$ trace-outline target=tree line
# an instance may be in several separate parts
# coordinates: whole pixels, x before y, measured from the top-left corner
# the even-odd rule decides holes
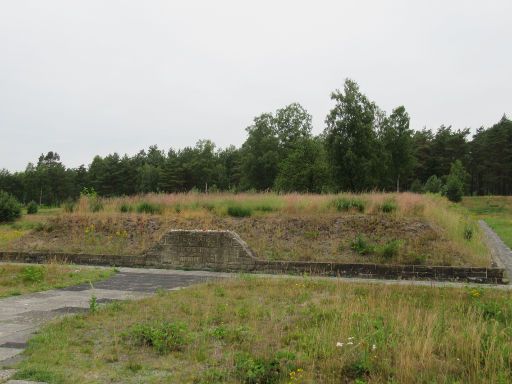
[[[331,95],[333,106],[326,118],[324,131],[318,136],[312,135],[312,116],[299,104],[293,103],[272,113],[258,115],[246,130],[248,137],[240,147],[230,146],[219,150],[211,140],[201,140],[193,147],[164,151],[155,145],[132,156],[114,153],[104,157],[96,156],[88,166],[82,165],[76,168],[67,168],[55,151],[40,156],[36,164],[29,163],[24,171],[12,173],[4,169],[0,171],[0,188],[25,203],[32,201],[49,205],[61,204],[64,200],[77,198],[84,189],[96,191],[100,196],[114,196],[153,192],[218,191],[264,191],[325,193],[324,192],[381,190],[386,191],[444,191],[456,177],[464,194],[512,194],[512,121],[505,116],[492,127],[478,129],[471,139],[469,129],[454,129],[450,126],[441,126],[438,130],[423,129],[415,132],[410,126],[410,118],[404,106],[399,106],[387,114],[365,95],[354,81],[347,79],[342,90],[336,90]]]

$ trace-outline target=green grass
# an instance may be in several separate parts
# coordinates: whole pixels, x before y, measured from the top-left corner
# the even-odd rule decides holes
[[[495,290],[392,286],[344,283],[312,278],[267,279],[243,276],[239,278],[212,282],[184,290],[162,293],[141,301],[114,303],[95,312],[62,319],[47,326],[31,340],[24,359],[18,366],[17,378],[42,380],[52,383],[241,383],[511,383],[512,376],[512,292]]]
[[[111,269],[88,268],[77,266],[52,263],[44,265],[36,265],[4,264],[0,264],[0,297],[4,297],[59,288],[91,282],[94,282],[105,279],[113,275],[115,271]]]
[[[468,209],[476,218],[483,219],[511,249],[512,247],[512,196],[483,196],[481,197],[467,197],[463,199],[462,205]]]

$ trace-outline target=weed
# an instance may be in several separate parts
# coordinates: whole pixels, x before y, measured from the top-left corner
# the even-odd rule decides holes
[[[75,209],[75,203],[72,199],[68,198],[64,203],[63,207],[65,212],[70,213],[72,213]]]
[[[339,198],[334,200],[333,200],[331,204],[339,211],[343,211],[356,210],[359,212],[363,213],[365,210],[365,205],[366,207],[365,201],[364,201],[360,199],[355,199]]]
[[[162,210],[160,206],[147,202],[141,202],[137,207],[137,213],[154,214],[161,214]]]
[[[96,296],[92,295],[89,301],[89,309],[90,313],[97,313],[99,309],[99,304],[97,300]]]
[[[44,279],[45,271],[44,267],[38,266],[26,266],[28,267],[24,267],[21,273],[22,280],[25,282],[34,283],[39,283],[43,281]]]
[[[364,236],[360,235],[358,235],[351,243],[351,249],[361,255],[366,255],[372,253],[374,250],[374,246],[369,243]]]
[[[238,353],[235,357],[235,367],[237,375],[244,384],[270,384],[277,383],[281,375],[279,361],[275,359],[256,358],[247,353]]]
[[[391,200],[388,200],[381,204],[379,208],[383,213],[391,213],[396,211],[397,209],[397,205],[395,201]]]
[[[473,228],[471,226],[467,225],[466,225],[464,229],[464,231],[463,235],[465,240],[470,241],[473,237]]]
[[[141,324],[137,324],[131,328],[128,334],[135,345],[152,347],[160,354],[166,354],[173,351],[182,351],[188,342],[187,326],[181,322],[170,322],[165,321],[161,322],[157,322]]]
[[[227,212],[229,216],[236,217],[248,217],[252,215],[252,210],[249,208],[241,206],[234,205],[227,207]]]
[[[399,253],[400,248],[402,244],[402,242],[398,240],[392,240],[383,245],[376,248],[376,250],[377,254],[378,254],[386,259],[390,259],[397,256]]]
[[[133,211],[133,207],[131,205],[123,203],[120,207],[120,212],[123,213],[128,213]]]

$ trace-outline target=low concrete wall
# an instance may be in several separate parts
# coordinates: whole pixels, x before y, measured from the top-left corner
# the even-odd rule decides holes
[[[436,266],[395,265],[319,262],[268,261],[258,260],[249,247],[236,233],[229,231],[205,231],[173,230],[162,237],[161,241],[143,255],[137,256],[73,254],[59,253],[42,253],[0,252],[0,260],[22,262],[41,263],[53,260],[78,264],[118,266],[145,267],[223,271],[228,272],[251,272],[297,274],[307,273],[312,275],[392,279],[416,279],[500,284],[504,282],[504,270],[499,268],[452,267]]]

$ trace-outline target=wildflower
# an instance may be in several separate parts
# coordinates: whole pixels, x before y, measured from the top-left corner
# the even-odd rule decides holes
[[[351,341],[350,341],[346,344],[348,345],[352,345],[355,344]]]
[[[375,351],[376,350],[376,346],[374,343],[372,346],[372,351]]]
[[[337,342],[336,345],[336,347],[343,347],[344,343],[340,342]]]

